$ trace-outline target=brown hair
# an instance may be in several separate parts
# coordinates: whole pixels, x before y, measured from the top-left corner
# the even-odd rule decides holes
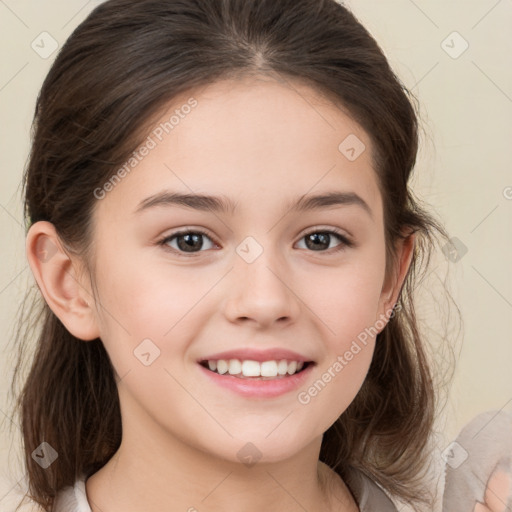
[[[36,103],[31,153],[25,175],[25,209],[28,225],[41,220],[52,222],[66,247],[85,257],[91,236],[91,217],[96,201],[93,191],[104,184],[142,141],[149,122],[176,95],[221,79],[266,74],[306,82],[347,110],[371,137],[376,172],[383,197],[388,267],[393,262],[395,242],[408,230],[416,233],[416,247],[411,267],[400,295],[398,309],[377,339],[374,356],[365,383],[350,406],[325,433],[319,458],[345,478],[349,466],[360,469],[396,497],[414,504],[428,501],[421,479],[426,466],[426,447],[433,425],[435,398],[432,377],[414,309],[413,292],[420,268],[425,268],[435,242],[433,232],[446,236],[442,228],[415,200],[408,186],[418,150],[418,123],[410,94],[392,71],[380,47],[349,10],[332,0],[110,0],[97,7],[74,31],[60,51],[45,80]],[[121,443],[122,425],[114,371],[100,338],[84,344],[72,336],[43,300],[38,318],[41,325],[30,370],[18,398],[30,497],[49,511],[56,493],[66,485],[73,485],[79,474],[92,475],[110,459]],[[45,470],[32,460],[31,451],[44,440],[57,449],[59,458]],[[14,380],[19,378],[22,346]]]

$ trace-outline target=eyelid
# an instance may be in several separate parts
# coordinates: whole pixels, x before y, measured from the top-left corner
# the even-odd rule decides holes
[[[345,230],[340,230],[342,229],[330,226],[315,225],[309,228],[301,234],[300,238],[312,233],[327,232],[336,234],[348,242],[346,243],[353,243],[353,239],[352,235]]]

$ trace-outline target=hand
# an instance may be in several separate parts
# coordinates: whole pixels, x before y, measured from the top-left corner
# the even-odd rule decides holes
[[[506,505],[512,502],[512,479],[511,468],[507,468],[503,465],[499,465],[489,478],[485,492],[484,497],[485,502],[476,504],[473,512],[506,512],[511,509]]]
[[[512,416],[504,410],[482,412],[465,426],[450,447],[446,460],[445,475],[445,487],[443,497],[443,512],[512,512]]]

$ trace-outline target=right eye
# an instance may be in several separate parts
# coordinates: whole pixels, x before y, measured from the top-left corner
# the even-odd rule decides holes
[[[204,245],[203,240],[206,237],[214,245],[216,245],[211,239],[207,233],[201,230],[181,230],[165,237],[158,242],[164,249],[186,257],[194,254],[200,252]],[[170,245],[175,242],[175,246]]]

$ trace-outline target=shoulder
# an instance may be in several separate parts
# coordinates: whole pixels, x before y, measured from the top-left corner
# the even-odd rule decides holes
[[[454,441],[444,450],[442,455],[445,462],[445,485],[443,497],[443,510],[453,510],[455,506],[461,509],[473,510],[475,503],[486,503],[486,491],[491,488],[489,482],[492,475],[502,470],[509,476],[512,472],[512,416],[504,410],[491,410],[479,414],[464,426]]]
[[[349,473],[346,483],[354,495],[358,504],[359,508],[361,512],[397,512],[397,508],[382,488],[375,483],[375,482],[360,471],[352,468]]]
[[[60,490],[56,498],[54,508],[54,512],[92,512],[87,500],[85,485],[85,478],[83,477],[76,480],[74,486],[68,486]]]

